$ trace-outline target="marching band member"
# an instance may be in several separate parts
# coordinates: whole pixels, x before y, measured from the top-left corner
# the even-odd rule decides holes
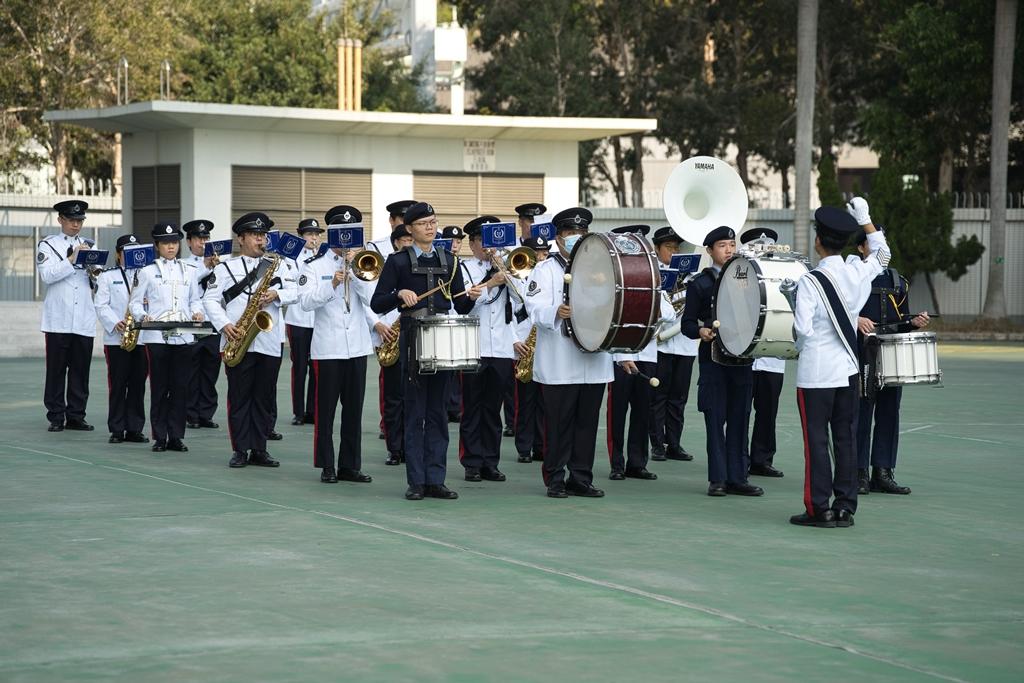
[[[544,416],[543,401],[540,386],[534,381],[525,382],[515,379],[514,392],[514,411],[513,422],[515,430],[515,442],[519,463],[527,463],[543,460]],[[522,245],[534,250],[538,264],[548,258],[551,246],[543,237],[535,238],[530,237],[522,241]],[[527,340],[534,326],[529,318],[518,324],[516,335],[518,339]],[[526,349],[525,344],[517,343],[514,347],[517,363]],[[533,273],[523,282],[524,290],[529,291],[529,286]]]
[[[666,340],[658,342],[657,376],[660,384],[651,390],[650,438],[651,446],[651,459],[655,461],[673,460],[682,461],[692,461],[694,457],[681,446],[681,439],[685,420],[684,411],[689,395],[694,361],[697,355],[699,343],[683,334],[677,334]],[[659,261],[664,266],[670,266],[672,256],[679,251],[682,240],[671,227],[666,226],[655,231],[653,241]],[[663,297],[668,303],[668,292]]]
[[[381,366],[378,380],[381,427],[388,453],[385,465],[396,466],[405,462],[404,449],[403,389],[401,363],[397,362],[389,366]],[[401,314],[397,308],[379,317],[380,322],[388,329],[386,334],[379,333],[377,327],[370,332],[375,349],[393,338],[392,327]],[[413,244],[413,238],[404,224],[400,224],[393,229],[391,236],[392,250],[399,253]]]
[[[218,396],[216,386],[220,372],[220,338],[218,334],[199,336],[191,347],[193,356],[189,366],[189,397],[186,411],[188,428],[219,428],[219,424],[212,421],[218,405]],[[191,221],[182,226],[186,236],[189,253],[180,260],[193,266],[195,275],[200,287],[200,297],[204,293],[208,284],[208,278],[219,261],[218,256],[205,257],[205,246],[210,237],[213,222],[205,219]]]
[[[650,380],[639,376],[654,377],[657,371],[657,340],[654,336],[640,353],[614,353],[614,380],[608,384],[607,417],[607,438],[611,470],[609,478],[613,480],[622,480],[628,477],[645,480],[656,480],[657,475],[647,470],[651,393]],[[651,228],[646,225],[631,225],[612,229],[613,233],[624,234],[631,233],[648,234]],[[662,319],[672,319],[674,312],[664,297],[660,297]],[[626,431],[627,411],[629,415],[628,438]],[[624,447],[627,453],[625,459],[623,455]]]
[[[40,277],[47,286],[43,307],[41,329],[45,337],[46,373],[44,391],[44,400],[50,432],[69,430],[91,431],[95,428],[84,420],[89,392],[89,376],[96,325],[96,316],[88,271],[73,266],[79,252],[90,247],[90,243],[80,236],[89,204],[79,200],[67,200],[53,205],[62,232],[43,238],[37,246],[36,261]]]
[[[514,304],[507,289],[514,286],[494,264],[493,250],[482,247],[482,225],[501,221],[495,216],[480,216],[469,221],[464,227],[473,257],[462,262],[464,276],[469,284],[482,288],[483,292],[471,312],[481,319],[479,331],[480,365],[476,373],[461,373],[462,419],[460,426],[459,459],[465,470],[465,480],[473,482],[484,480],[502,482],[507,478],[499,469],[502,432],[501,410],[504,388],[514,381],[513,360],[516,345],[524,340],[517,336],[513,311]]]
[[[413,200],[402,200],[391,203],[385,207],[389,215],[389,226],[392,232],[399,226],[404,225],[404,212],[417,201]],[[390,235],[388,237],[367,243],[367,248],[376,250],[385,258],[395,251]]]
[[[415,357],[415,319],[426,314],[445,313],[453,307],[460,314],[468,314],[480,294],[479,290],[465,290],[462,275],[451,252],[435,249],[433,243],[437,229],[437,221],[433,207],[424,201],[407,208],[404,219],[413,237],[414,245],[388,257],[371,300],[371,309],[379,315],[402,307],[400,354],[402,366],[404,411],[404,441],[408,487],[405,497],[410,500],[422,500],[425,496],[451,500],[459,496],[444,485],[448,436],[445,406],[452,374],[444,371],[431,375],[418,375]],[[450,300],[441,290],[419,301],[419,295],[447,281]]]
[[[130,303],[132,314],[138,321],[202,321],[204,317],[199,286],[193,268],[177,258],[183,234],[174,223],[160,223],[153,226],[152,235],[157,253],[155,262],[139,270],[137,285],[132,289]],[[183,369],[192,357],[192,334],[166,336],[160,330],[143,330],[138,341],[145,346],[148,359],[151,395],[150,422],[153,439],[152,451],[159,452],[169,450],[182,452],[189,451],[182,441],[186,426],[186,411],[189,375]]]
[[[517,213],[517,226],[520,232],[520,237],[522,241],[532,237],[532,228],[537,216],[544,214],[547,209],[543,204],[537,203],[525,203],[515,207],[514,211]]]
[[[850,213],[830,207],[820,207],[814,214],[816,232],[815,251],[821,258],[817,267],[800,278],[796,294],[794,329],[799,356],[797,371],[797,399],[803,429],[806,479],[804,487],[804,512],[789,518],[792,524],[828,528],[853,526],[857,506],[856,431],[859,362],[855,329],[857,313],[862,309],[870,294],[871,281],[884,270],[891,255],[884,236],[871,224],[867,203],[859,196],[848,205]],[[870,256],[864,260],[854,257],[844,262],[841,253],[859,225],[865,230]],[[830,466],[829,432],[836,462],[834,476]]]
[[[367,356],[372,352],[370,329],[374,328],[380,336],[391,333],[369,308],[370,291],[368,283],[355,278],[348,262],[355,253],[338,248],[309,263],[299,278],[299,301],[304,311],[315,313],[311,349],[317,390],[314,406],[314,466],[321,469],[321,483],[336,483],[340,480],[362,483],[371,483],[372,477],[361,472],[361,422],[366,383]],[[354,206],[340,205],[328,210],[324,220],[330,227],[361,223],[363,215]],[[335,454],[333,437],[335,410],[341,404],[339,447]],[[343,293],[346,280],[351,293],[347,304]]]
[[[716,281],[724,264],[735,253],[735,232],[731,227],[721,226],[710,231],[703,242],[714,264],[707,268],[688,285],[685,305],[681,321],[681,333],[692,339],[700,339],[699,352],[698,410],[704,414],[707,436],[709,496],[719,497],[731,494],[761,497],[763,489],[749,484],[746,445],[751,398],[751,366],[747,364],[721,364],[712,358],[712,344],[716,334],[713,324],[713,300]]]
[[[269,332],[258,332],[239,364],[225,368],[228,384],[228,413],[229,433],[233,451],[229,466],[237,469],[248,465],[278,467],[280,463],[273,459],[266,449],[266,443],[272,430],[275,400],[274,389],[281,362],[283,339],[280,322],[280,307],[297,301],[296,281],[288,269],[279,267],[255,306],[269,314],[274,327]],[[273,223],[265,213],[251,212],[239,217],[231,227],[239,241],[241,255],[224,261],[215,268],[203,299],[208,317],[222,335],[222,352],[228,343],[240,341],[246,333],[236,324],[249,306],[251,296],[256,293],[271,262],[264,258],[266,235]]]
[[[315,314],[298,305],[289,305],[284,314],[291,361],[291,374],[292,426],[314,423],[313,407],[316,395],[316,378],[311,369],[312,365],[310,350],[314,329]],[[304,270],[306,264],[316,257],[323,230],[315,218],[300,220],[297,230],[298,235],[304,238],[306,243],[304,248],[295,260],[296,271],[300,273]],[[309,378],[308,387],[306,381],[308,373]]]
[[[138,240],[133,234],[119,236],[116,242],[116,266],[105,270],[96,278],[97,286],[95,301],[96,314],[104,330],[104,353],[107,365],[108,387],[108,412],[107,423],[110,434],[108,443],[120,443],[124,441],[147,444],[150,440],[142,432],[145,422],[144,394],[148,369],[148,362],[145,347],[140,344],[130,351],[120,347],[126,324],[125,317],[129,310],[129,300],[137,269],[126,267],[123,250],[125,246],[137,244]]]
[[[461,371],[455,373],[449,387],[447,403],[448,422],[453,423],[459,423],[462,417],[462,406]],[[462,242],[465,236],[464,229],[456,225],[448,225],[441,231],[439,238],[452,240],[451,252],[457,256],[460,252]],[[465,261],[460,261],[461,275],[465,279]]]
[[[902,386],[879,387],[872,395],[860,397],[857,433],[858,466],[858,495],[866,495],[872,492],[906,495],[911,493],[911,489],[896,482],[893,477],[897,454],[899,435],[899,415],[902,392]],[[893,268],[887,268],[871,282],[871,295],[861,311],[857,322],[863,362],[865,336],[874,333],[904,333],[927,327],[930,321],[927,311],[906,320],[901,308],[907,301],[909,294],[909,283]],[[870,258],[866,232],[859,231],[855,240],[861,259]],[[868,472],[869,463],[871,467],[870,478]]]
[[[587,497],[602,497],[605,493],[592,485],[597,430],[605,384],[613,379],[611,356],[605,352],[583,353],[563,332],[564,321],[571,316],[571,303],[564,302],[563,291],[567,260],[575,243],[587,232],[593,217],[589,210],[579,207],[561,211],[553,219],[557,236],[558,253],[538,264],[534,270],[528,287],[526,300],[531,319],[538,329],[534,360],[533,378],[541,387],[546,414],[544,459],[542,473],[549,498],[566,498],[569,494]]]
[[[754,360],[752,367],[752,404],[754,419],[749,448],[749,475],[782,478],[784,473],[773,466],[773,459],[777,449],[776,442],[776,421],[780,396],[782,390],[786,365],[784,359],[771,357],[762,357]],[[778,238],[776,231],[766,228],[754,228],[743,233],[740,239],[744,246],[756,240],[768,244],[775,244]]]

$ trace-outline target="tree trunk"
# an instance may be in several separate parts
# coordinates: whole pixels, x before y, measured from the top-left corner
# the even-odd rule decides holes
[[[795,158],[796,178],[795,197],[794,250],[809,255],[810,191],[815,92],[816,36],[817,32],[818,0],[799,0],[797,36],[797,113]]]
[[[791,207],[789,195],[790,195],[790,186],[788,174],[788,167],[784,167],[781,169],[782,191],[782,208],[787,209]],[[805,251],[800,253],[806,253]]]
[[[953,185],[953,172],[954,168],[953,163],[953,150],[948,146],[944,148],[940,159],[938,177],[937,193],[951,193]]]
[[[927,287],[929,291],[934,310],[930,312],[937,316],[941,316],[941,313],[939,303],[931,273],[927,272],[924,275]]]
[[[1010,103],[1018,0],[997,0],[996,5],[994,49],[990,171],[990,194],[991,237],[988,252],[990,262],[989,273],[983,316],[987,318],[1005,318],[1007,314],[1004,288],[1005,274],[1006,216],[1007,167]]]
[[[643,134],[636,134],[632,136],[634,156],[634,164],[631,175],[631,183],[633,207],[639,208],[644,206],[643,191],[644,179],[643,158]]]
[[[736,161],[737,171],[745,187],[749,187],[748,151],[742,146],[738,146]]]
[[[68,156],[66,132],[62,125],[50,123],[50,155],[55,171],[55,193],[60,194],[70,193],[69,189],[70,163]]]
[[[113,162],[112,195],[118,197],[122,196],[123,173],[122,162],[122,133],[115,133],[113,151]]]
[[[613,187],[619,206],[624,208],[628,206],[626,199],[625,188],[626,186],[624,174],[624,161],[620,137],[617,136],[612,138],[612,142],[614,155],[616,180]]]

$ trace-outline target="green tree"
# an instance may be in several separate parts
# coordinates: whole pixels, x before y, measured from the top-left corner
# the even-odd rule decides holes
[[[835,164],[830,154],[823,154],[817,166],[818,174],[817,185],[820,205],[842,208],[846,205],[839,188],[836,175]]]

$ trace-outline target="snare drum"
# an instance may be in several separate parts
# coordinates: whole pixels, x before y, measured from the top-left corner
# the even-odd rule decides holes
[[[420,374],[434,374],[439,371],[467,371],[476,372],[479,368],[479,317],[464,315],[432,315],[417,319],[416,342],[416,356]]]
[[[780,286],[786,278],[797,282],[809,270],[803,259],[778,252],[768,252],[760,255],[746,254],[736,255],[723,266],[718,282],[713,314],[719,322],[718,337],[723,348],[730,355],[747,358],[774,357],[789,359],[798,358],[798,353],[792,331],[794,319],[793,309],[780,291]]]
[[[643,349],[653,337],[660,314],[660,276],[657,258],[648,240],[640,234],[619,234],[589,233],[582,236],[573,251],[567,270],[571,277],[567,287],[567,294],[571,312],[568,327],[569,335],[581,350],[588,352],[604,351],[637,352]]]
[[[877,383],[879,387],[940,383],[942,374],[937,361],[937,342],[935,332],[910,332],[897,334],[878,334],[877,339],[879,344],[876,373]]]

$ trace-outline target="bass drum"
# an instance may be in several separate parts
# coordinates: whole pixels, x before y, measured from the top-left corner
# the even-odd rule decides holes
[[[719,321],[718,339],[723,350],[733,356],[747,358],[772,357],[794,359],[799,356],[793,336],[794,312],[779,287],[786,278],[796,282],[808,271],[806,263],[800,258],[770,252],[757,257],[750,254],[735,256],[724,265],[718,281],[714,306],[715,319]]]
[[[660,276],[657,258],[649,241],[640,234],[625,234],[588,233],[582,236],[574,248],[566,272],[570,276],[565,293],[572,312],[567,327],[570,336],[581,350],[588,352],[607,351],[628,353],[640,351],[649,343],[656,331],[656,324],[660,317]]]

